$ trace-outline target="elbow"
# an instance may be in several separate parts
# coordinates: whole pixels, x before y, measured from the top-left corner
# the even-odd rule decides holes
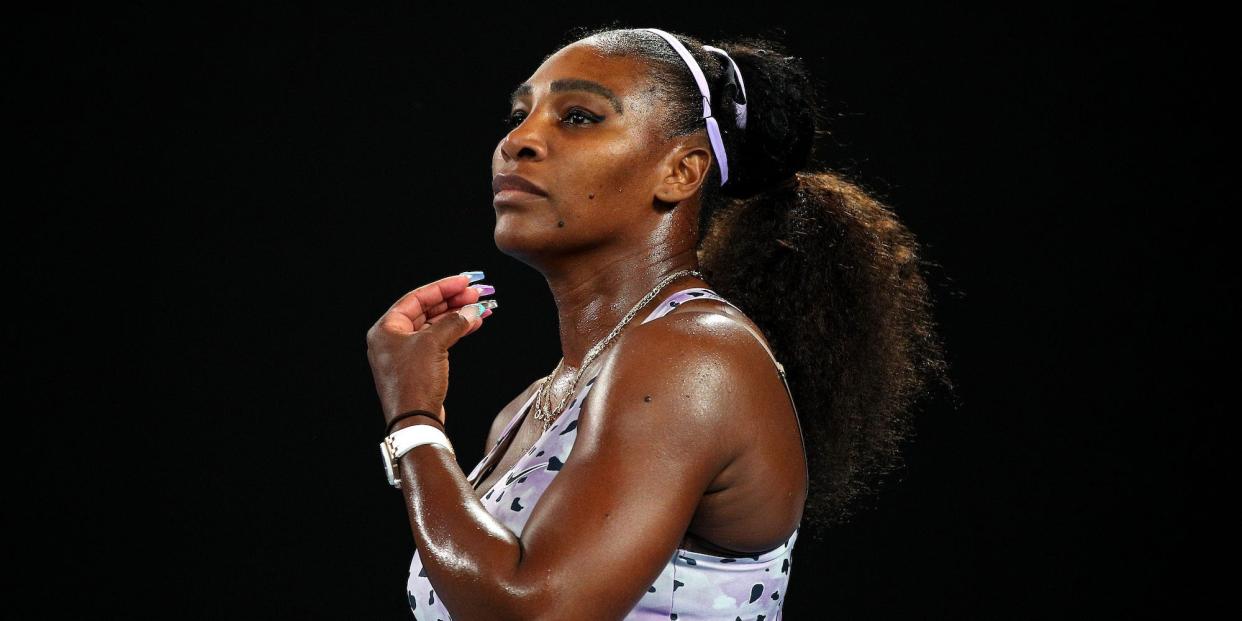
[[[525,576],[519,567],[506,575],[493,574],[489,581],[476,581],[475,596],[459,610],[455,609],[451,611],[455,621],[540,621],[570,618],[563,615],[552,614],[557,608],[549,598],[550,577]]]
[[[553,580],[548,579],[538,586],[531,586],[515,590],[509,600],[510,607],[503,619],[515,621],[579,621],[583,619],[605,619],[611,616],[601,614],[597,607],[603,602],[597,601],[583,601],[581,593],[576,594],[569,590],[559,588]]]
[[[536,568],[524,563],[526,553],[522,541],[518,539],[516,561],[508,571],[492,573],[490,579],[485,582],[476,581],[476,596],[460,611],[452,610],[454,621],[576,621],[586,618],[603,618],[582,613],[592,608],[591,603],[576,600],[574,595],[580,576],[568,576],[558,571]]]
[[[523,593],[510,591],[509,589],[500,589],[500,595],[490,598],[479,598],[472,602],[469,608],[452,610],[453,620],[458,621],[544,621],[554,618],[547,613],[549,609],[537,598]]]
[[[551,605],[546,596],[546,585],[514,582],[510,582],[501,586],[502,597],[498,598],[501,603],[488,611],[481,619],[511,621],[550,621],[559,617],[549,614],[556,609]]]
[[[492,621],[562,621],[577,620],[585,618],[580,611],[562,605],[567,600],[564,596],[566,592],[553,572],[546,571],[541,575],[532,575],[520,566],[511,576],[499,585],[498,605],[490,610],[482,617]]]
[[[478,607],[471,615],[460,617],[454,611],[454,619],[489,621],[578,621],[586,619],[622,618],[614,615],[612,605],[601,599],[593,598],[567,588],[559,587],[550,576],[544,576],[544,580],[525,583],[510,583],[501,585],[500,596],[493,600],[496,604]]]
[[[456,602],[447,606],[454,621],[530,621],[546,618],[539,613],[540,607],[536,602],[511,592],[504,588],[493,590],[490,596],[476,596],[465,602]]]

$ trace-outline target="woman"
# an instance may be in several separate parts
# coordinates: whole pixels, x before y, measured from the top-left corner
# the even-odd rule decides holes
[[[904,414],[930,377],[945,378],[913,237],[884,206],[833,173],[806,171],[819,120],[812,85],[799,59],[776,52],[776,43],[752,39],[707,47],[690,37],[653,29],[600,29],[556,51],[512,94],[508,131],[492,155],[496,243],[501,250],[537,268],[547,279],[558,309],[563,359],[549,376],[533,383],[497,415],[486,443],[487,455],[468,477],[459,470],[444,431],[449,347],[482,326],[495,304],[477,303],[492,288],[473,284],[482,271],[446,277],[404,295],[368,332],[368,352],[389,430],[405,438],[383,446],[405,500],[417,549],[406,586],[417,619],[779,619],[800,524],[826,525],[845,516],[847,503],[891,466],[908,423]]]

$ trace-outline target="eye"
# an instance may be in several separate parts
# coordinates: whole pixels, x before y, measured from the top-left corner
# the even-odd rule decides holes
[[[502,119],[502,123],[507,127],[512,128],[517,127],[524,120],[525,116],[521,111],[515,111]]]
[[[600,117],[582,109],[577,107],[571,109],[560,119],[570,125],[579,126],[601,122],[604,117]],[[502,119],[502,123],[510,129],[518,126],[523,122],[526,117],[525,113],[519,110],[511,113]]]
[[[579,108],[571,108],[561,120],[566,121],[571,125],[583,125],[588,123],[575,123],[570,119],[583,119],[590,123],[597,123],[602,120],[602,117],[597,116]]]

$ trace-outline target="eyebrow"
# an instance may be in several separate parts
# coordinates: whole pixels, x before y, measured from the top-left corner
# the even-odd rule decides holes
[[[615,112],[623,115],[623,107],[620,101],[610,89],[599,83],[584,79],[570,78],[555,80],[550,85],[550,92],[586,91],[604,97],[610,102]],[[531,83],[522,83],[511,94],[509,100],[511,108],[519,97],[529,95],[533,89]]]

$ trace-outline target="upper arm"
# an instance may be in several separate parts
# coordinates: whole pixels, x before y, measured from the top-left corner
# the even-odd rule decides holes
[[[521,537],[522,557],[510,587],[532,604],[525,618],[620,618],[634,607],[674,554],[708,485],[742,449],[738,414],[731,398],[746,358],[757,350],[745,340],[753,338],[723,324],[733,321],[707,313],[688,313],[637,326],[619,342],[582,406],[571,455],[534,507]]]

